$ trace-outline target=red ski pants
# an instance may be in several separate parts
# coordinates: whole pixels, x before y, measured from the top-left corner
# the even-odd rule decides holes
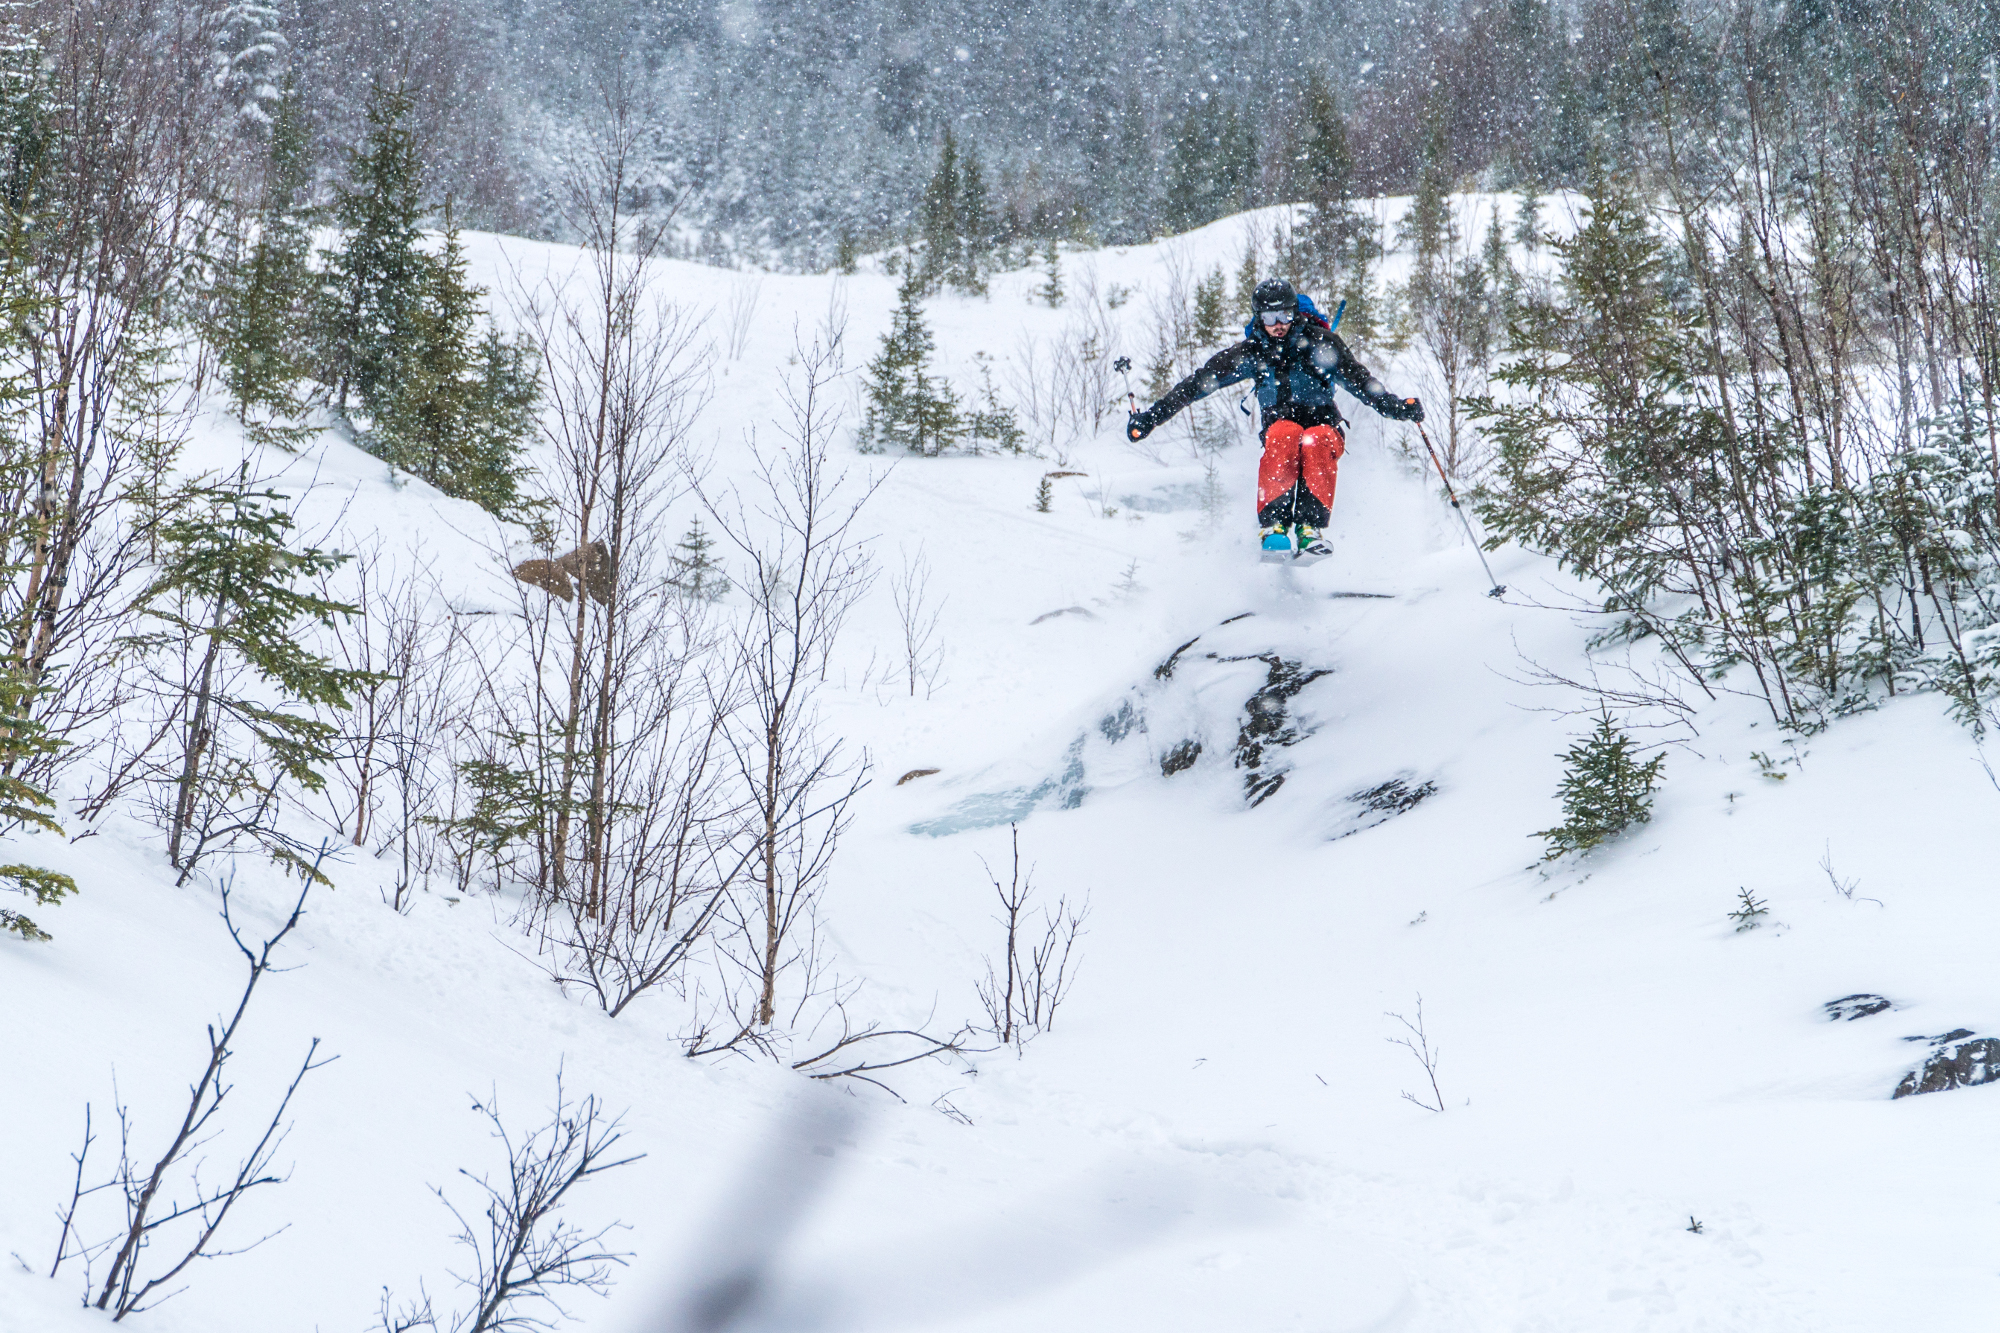
[[[1259,468],[1258,511],[1260,524],[1267,526],[1295,523],[1325,526],[1335,497],[1338,461],[1345,449],[1344,435],[1335,427],[1321,424],[1308,429],[1288,419],[1274,422],[1265,433],[1263,453]]]

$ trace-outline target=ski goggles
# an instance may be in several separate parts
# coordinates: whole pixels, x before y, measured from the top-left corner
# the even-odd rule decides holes
[[[1296,315],[1295,311],[1263,311],[1258,313],[1258,318],[1265,327],[1275,327],[1289,324],[1295,321]]]

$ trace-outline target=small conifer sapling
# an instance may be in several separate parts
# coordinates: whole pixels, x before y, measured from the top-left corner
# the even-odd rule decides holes
[[[1565,817],[1562,824],[1535,834],[1548,843],[1547,861],[1571,852],[1585,852],[1613,838],[1635,824],[1649,822],[1652,794],[1659,784],[1664,754],[1640,762],[1635,756],[1635,741],[1614,724],[1608,712],[1600,714],[1596,727],[1561,756],[1567,765],[1559,790]]]
[[[1739,905],[1728,915],[1735,924],[1738,933],[1753,929],[1762,923],[1760,919],[1768,915],[1768,902],[1756,898],[1747,888],[1739,888]]]
[[[1065,294],[1060,265],[1059,244],[1057,238],[1052,235],[1047,239],[1044,262],[1044,283],[1037,291],[1038,299],[1051,308],[1060,308],[1065,298]]]
[[[718,601],[730,591],[732,584],[720,571],[720,563],[711,554],[715,544],[697,515],[678,545],[677,552],[672,558],[674,572],[669,582],[691,597],[704,602]]]

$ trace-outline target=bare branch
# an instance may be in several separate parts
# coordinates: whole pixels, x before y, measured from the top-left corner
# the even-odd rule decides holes
[[[1407,1091],[1401,1093],[1402,1098],[1427,1110],[1440,1113],[1445,1109],[1444,1100],[1435,1075],[1440,1052],[1430,1044],[1425,1030],[1422,997],[1420,993],[1417,997],[1416,1012],[1417,1016],[1414,1024],[1401,1013],[1385,1012],[1385,1016],[1392,1017],[1406,1029],[1406,1036],[1385,1038],[1391,1044],[1399,1045],[1410,1051],[1423,1067],[1430,1085],[1432,1100],[1427,1101]]]

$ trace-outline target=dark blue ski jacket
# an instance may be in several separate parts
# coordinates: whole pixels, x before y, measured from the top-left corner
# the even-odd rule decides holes
[[[1192,403],[1226,386],[1254,378],[1265,429],[1279,419],[1297,420],[1306,425],[1341,421],[1333,390],[1335,382],[1382,415],[1400,418],[1406,415],[1405,401],[1390,393],[1331,330],[1305,317],[1296,321],[1282,341],[1275,340],[1255,321],[1244,327],[1245,339],[1215,355],[1140,415],[1150,431]]]

